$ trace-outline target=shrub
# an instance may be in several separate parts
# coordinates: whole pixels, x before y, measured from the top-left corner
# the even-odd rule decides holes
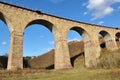
[[[100,60],[98,64],[99,67],[102,68],[107,68],[105,69],[114,68],[120,68],[120,53],[118,52],[114,52],[112,53],[106,53],[101,55]]]

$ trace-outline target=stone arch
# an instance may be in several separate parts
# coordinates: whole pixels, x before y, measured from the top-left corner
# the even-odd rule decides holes
[[[9,47],[7,48],[8,52],[7,51],[6,55],[4,54],[3,53],[4,57],[1,57],[0,64],[0,65],[1,68],[5,68],[6,70],[8,61],[8,56],[10,49],[9,50],[10,44],[10,37],[8,38],[9,42],[8,45],[9,43]],[[11,31],[9,27],[11,26],[9,24],[11,23],[7,21],[9,21],[5,16],[4,14],[0,12],[0,19],[3,23],[4,25],[5,23],[5,26],[7,29],[6,33],[8,31],[7,35],[9,36]],[[0,24],[0,26],[1,26],[1,25]],[[4,34],[4,36],[5,36],[5,35]],[[5,41],[5,43],[6,43],[6,42]],[[3,60],[2,61],[2,59],[3,59]],[[2,67],[1,66],[2,64]]]
[[[46,20],[40,19],[36,19],[38,20],[34,20],[28,23],[25,28],[24,30],[25,32],[25,29],[31,25],[37,24],[44,25],[41,27],[46,27],[53,35],[53,39],[54,37],[54,35],[57,31],[56,27],[54,26],[55,25],[50,22]],[[50,65],[43,68],[49,69],[53,69],[54,68],[54,64]],[[47,60],[47,59],[44,61],[44,64]],[[53,54],[52,56],[54,56]],[[55,40],[54,41],[55,43]],[[50,58],[49,57],[49,59],[50,59]],[[53,60],[52,59],[52,61],[53,61]]]
[[[37,20],[33,20],[27,24],[25,28],[26,28],[31,25],[36,24],[40,24],[44,26],[50,30],[52,33],[53,31],[53,29],[56,28],[54,24],[49,21],[41,19],[35,19]]]
[[[120,48],[120,32],[117,32],[115,35],[116,41],[118,48]]]
[[[109,34],[110,33],[104,30],[102,30],[98,33],[99,37],[100,39],[101,37],[100,46],[101,48],[105,48],[111,50],[112,50],[113,41],[111,35]]]
[[[90,38],[88,32],[82,28],[81,27],[75,26],[69,29],[68,31],[70,30],[73,30],[79,33],[81,37],[82,36],[83,37],[83,40],[85,42],[90,40]],[[67,32],[67,33],[69,33]],[[68,34],[67,35],[68,35]]]
[[[10,33],[11,32],[13,31],[13,26],[7,17],[1,12],[0,13],[0,18],[6,25]]]
[[[78,32],[79,35],[82,36],[84,45],[83,46],[84,48],[82,49],[84,49],[82,53],[78,53],[74,56],[78,56],[76,57],[73,56],[74,59],[71,58],[71,63],[73,67],[74,65],[74,61],[79,57],[81,57],[77,55],[81,55],[85,56],[85,63],[86,67],[87,67],[91,66],[89,64],[89,60],[87,60],[89,52],[88,49],[91,44],[91,41],[90,36],[88,32],[82,28],[77,26],[75,26],[71,28],[68,30],[73,30],[77,32]]]

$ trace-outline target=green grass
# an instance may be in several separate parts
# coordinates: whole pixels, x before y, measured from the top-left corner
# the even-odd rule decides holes
[[[120,69],[91,69],[93,70],[89,69],[76,69],[60,70],[31,70],[27,69],[25,70],[11,71],[1,70],[0,73],[0,80],[120,80]]]

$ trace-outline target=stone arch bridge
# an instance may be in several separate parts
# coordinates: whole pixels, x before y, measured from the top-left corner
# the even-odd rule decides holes
[[[102,26],[86,23],[76,21],[63,18],[48,14],[33,10],[28,9],[21,7],[2,2],[0,2],[0,18],[7,26],[10,32],[10,45],[8,61],[8,65],[7,69],[9,70],[13,70],[19,67],[19,68],[23,69],[23,37],[25,28],[33,24],[39,24],[43,25],[49,29],[53,35],[54,36],[55,46],[55,69],[60,69],[71,68],[71,66],[69,52],[67,40],[67,35],[69,30],[74,30],[78,32],[83,38],[84,43],[85,59],[85,63],[86,67],[90,67],[97,66],[97,62],[99,61],[100,52],[101,50],[99,41],[98,36],[98,34],[101,34],[104,38],[106,45],[107,49],[114,50],[118,49],[118,47],[116,43],[116,38],[119,42],[120,36],[120,29],[118,28],[113,28]]]

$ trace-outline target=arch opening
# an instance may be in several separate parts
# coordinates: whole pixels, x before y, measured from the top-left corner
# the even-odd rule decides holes
[[[119,49],[120,47],[120,32],[116,33],[115,38],[116,38],[116,42]]]
[[[101,49],[104,50],[109,48],[109,45],[106,43],[109,43],[112,39],[110,35],[107,31],[102,30],[102,31],[99,32],[98,36]]]
[[[1,13],[0,14],[0,38],[1,36],[0,41],[0,69],[6,69],[7,68],[8,58],[9,51],[10,43],[10,32],[7,25],[4,15]]]
[[[68,44],[70,56],[71,58],[70,57],[71,65],[74,67],[78,67],[79,65],[79,69],[81,67],[84,67],[85,60],[84,55],[85,52],[84,47],[85,46],[84,43],[90,40],[87,32],[83,29],[79,27],[74,27],[70,29],[68,33]],[[77,63],[80,62],[82,63]]]
[[[45,26],[47,28],[52,32],[52,30],[54,27],[54,25],[50,22],[45,20],[39,19],[38,20],[34,20],[29,23],[26,27],[26,28],[31,25],[38,24]]]
[[[47,21],[43,20],[35,20],[31,22],[26,26],[26,27],[24,31],[23,46],[24,62],[23,61],[24,68],[28,68],[26,67],[33,68],[50,69],[54,69],[54,49],[53,51],[54,47],[54,35],[52,33],[54,32],[52,32],[54,27],[53,24]],[[29,64],[26,60],[25,62],[25,58],[29,58]]]

